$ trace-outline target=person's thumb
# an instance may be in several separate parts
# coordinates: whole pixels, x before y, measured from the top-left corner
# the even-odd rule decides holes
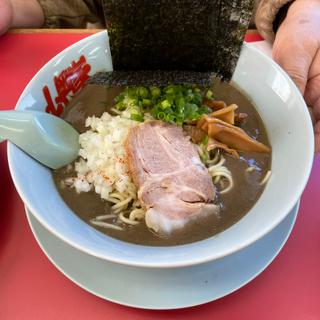
[[[274,48],[273,55],[274,60],[283,68],[296,84],[302,94],[304,93],[308,79],[308,74],[310,66],[312,62],[312,58],[310,53],[305,48],[300,45],[296,46],[291,43],[289,38],[288,42],[280,44],[277,48],[276,43]]]
[[[296,84],[302,94],[304,93],[308,78],[309,69],[318,48],[318,43],[312,38],[305,37],[310,32],[307,27],[300,25],[297,17],[291,17],[291,20],[287,17],[278,29],[273,46],[273,59],[283,68]]]

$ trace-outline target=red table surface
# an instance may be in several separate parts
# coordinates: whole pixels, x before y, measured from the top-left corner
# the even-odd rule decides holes
[[[298,218],[288,242],[275,260],[263,273],[243,288],[221,299],[201,306],[173,311],[149,311],[121,306],[96,297],[80,288],[65,277],[52,265],[39,248],[28,225],[25,214],[23,204],[14,188],[8,168],[5,142],[0,147],[0,299],[0,319],[69,319],[161,319],[166,318],[173,319],[270,319],[311,320],[320,319],[320,204],[319,193],[320,181],[319,156],[315,161],[311,177],[303,194]],[[86,34],[9,34],[0,38],[0,109],[10,109],[15,105],[19,96],[28,82],[38,69],[62,49],[87,36]],[[247,41],[259,40],[256,35],[247,35]]]

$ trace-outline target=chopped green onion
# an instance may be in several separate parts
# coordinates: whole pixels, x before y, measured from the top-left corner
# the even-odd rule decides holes
[[[161,92],[160,88],[156,87],[151,87],[150,89],[151,95],[155,97],[160,96]]]
[[[203,98],[206,97],[213,96],[212,90],[202,89],[194,85],[182,84],[172,84],[165,87],[145,87],[141,86],[137,87],[128,87],[115,98],[116,105],[115,106],[116,109],[122,111],[126,110],[131,116],[131,118],[137,121],[143,121],[143,117],[144,113],[148,113],[157,119],[181,125],[188,120],[197,120],[204,114],[210,113],[211,109],[206,106],[202,105]]]
[[[120,111],[122,111],[126,109],[126,107],[123,103],[123,101],[119,101],[121,102],[118,102],[115,106],[116,109]]]
[[[174,94],[174,88],[171,86],[170,86],[166,88],[165,91],[166,94]]]
[[[144,120],[144,119],[143,115],[139,114],[132,113],[130,116],[131,119],[139,122],[143,122]]]
[[[138,95],[143,98],[147,98],[149,94],[149,92],[147,88],[143,87],[139,87],[138,90]]]
[[[209,160],[209,154],[208,156],[207,152],[203,152],[205,153],[199,154],[199,155],[202,162],[205,163]]]
[[[175,100],[175,102],[176,106],[181,109],[185,107],[186,103],[184,98],[182,96],[178,98]]]
[[[151,100],[149,99],[143,99],[142,101],[142,105],[145,106],[150,106],[151,104]]]
[[[174,122],[173,119],[174,121],[174,116],[170,114],[166,114],[163,120],[165,120],[167,122]]]
[[[163,112],[158,112],[157,114],[157,118],[160,120],[164,120],[166,116],[167,115]]]
[[[213,92],[209,89],[206,94],[206,98],[208,99],[212,99],[213,97]]]
[[[161,102],[161,105],[162,109],[166,109],[170,107],[171,105],[169,101],[167,100],[165,100]]]
[[[205,136],[202,141],[203,145],[205,145],[205,147],[208,143],[209,138],[208,135],[205,135]]]

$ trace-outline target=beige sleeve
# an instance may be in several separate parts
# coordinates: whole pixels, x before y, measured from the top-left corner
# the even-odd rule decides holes
[[[103,12],[101,4],[101,0],[37,0],[42,8],[45,17],[44,28],[86,28],[88,23],[95,24],[104,25],[104,21]]]
[[[256,27],[263,38],[269,42],[273,42],[275,35],[273,29],[273,23],[280,9],[288,3],[294,0],[256,0],[255,6],[255,10],[254,19]]]

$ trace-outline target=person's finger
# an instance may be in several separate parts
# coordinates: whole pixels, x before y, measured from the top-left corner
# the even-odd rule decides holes
[[[314,116],[317,121],[320,121],[320,93],[319,91],[319,96],[317,100],[312,107],[313,108],[313,112]],[[320,90],[320,87],[318,87],[319,89],[317,90]]]
[[[307,104],[313,108],[313,113],[316,119],[316,120],[320,120],[320,51],[319,49],[312,63],[311,67],[309,71],[309,79],[306,88],[304,96],[305,99]]]
[[[38,0],[27,0],[29,1],[21,0],[10,0],[12,4],[13,14],[12,27],[17,28],[35,28],[42,27],[45,19],[43,10]],[[64,1],[63,1],[57,6],[61,6]],[[54,1],[48,1],[51,2],[54,4]]]
[[[320,151],[320,121],[319,121],[315,124],[314,128],[315,140],[315,153],[319,153]]]
[[[309,22],[304,24],[299,23],[300,19],[299,16],[294,15],[286,18],[277,31],[273,47],[273,58],[290,76],[298,87],[302,94],[304,93],[308,78],[309,69],[318,49],[318,43],[315,37],[306,37],[307,34],[310,34],[309,26]]]
[[[0,35],[4,34],[11,26],[13,18],[13,11],[11,3],[9,0],[0,0]]]
[[[307,104],[309,106],[313,108],[313,114],[315,118],[315,119],[320,120],[320,74],[317,82],[311,82],[309,81],[307,85],[304,97]]]
[[[293,80],[299,89],[302,94],[304,93],[308,78],[308,72],[313,59],[313,54],[310,53],[301,43],[297,45],[295,40],[291,42],[289,38],[286,43],[280,43],[278,47],[275,42],[275,48],[273,52],[273,57],[276,62],[284,69]]]
[[[312,122],[312,124],[315,124],[316,123],[316,119],[313,113],[313,108],[312,107],[308,107],[308,109]]]

